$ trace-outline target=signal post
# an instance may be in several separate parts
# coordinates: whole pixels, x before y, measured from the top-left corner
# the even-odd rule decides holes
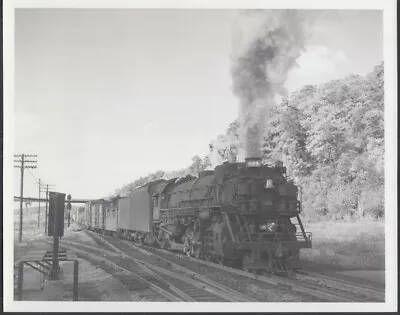
[[[78,300],[78,284],[79,262],[76,254],[66,251],[59,251],[59,240],[64,234],[64,208],[67,207],[68,211],[71,207],[71,196],[67,195],[67,205],[65,205],[65,198],[66,194],[55,192],[49,192],[49,215],[46,236],[53,236],[53,250],[31,251],[26,254],[20,261],[18,271],[18,284],[19,300],[23,300],[23,273],[25,264],[48,276],[50,281],[45,282],[43,289],[43,293],[47,300],[58,301],[63,300],[63,296],[64,290],[62,277],[60,277],[60,268],[59,261],[70,261],[74,263],[73,272],[73,301]],[[51,268],[42,269],[43,263],[50,264],[51,261]]]
[[[48,235],[48,206],[49,194],[50,190],[55,188],[55,185],[45,184],[47,185],[43,185],[42,188],[41,192],[45,192],[46,201],[45,204],[45,235]]]
[[[59,249],[59,237],[63,236],[64,226],[64,214],[65,198],[65,194],[61,193],[53,192],[49,192],[49,201],[50,199],[49,208],[49,213],[48,226],[47,230],[48,232],[47,236],[53,236],[52,266],[52,269],[50,275],[50,280],[58,280],[59,263],[58,259]]]

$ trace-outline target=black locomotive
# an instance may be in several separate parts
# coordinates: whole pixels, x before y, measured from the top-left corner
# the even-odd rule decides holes
[[[89,202],[86,207],[85,223],[90,228],[103,233],[114,234],[122,238],[138,241],[166,249],[179,250],[188,255],[224,264],[238,264],[245,270],[266,270],[274,272],[287,271],[289,261],[294,267],[301,248],[311,248],[311,233],[305,233],[300,217],[301,205],[298,199],[297,187],[286,179],[284,167],[280,164],[273,166],[262,165],[261,158],[247,158],[244,163],[225,163],[216,167],[214,171],[204,171],[197,177],[176,178],[171,180],[158,180],[147,184],[132,191],[128,196],[111,200],[98,200]]]

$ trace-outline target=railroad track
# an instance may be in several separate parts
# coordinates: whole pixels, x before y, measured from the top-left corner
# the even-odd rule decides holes
[[[210,281],[208,283],[192,277],[187,277],[162,267],[153,264],[140,259],[133,258],[127,255],[120,249],[115,248],[114,252],[100,248],[85,244],[63,240],[60,244],[61,247],[68,248],[75,251],[79,255],[89,256],[89,260],[95,260],[111,265],[116,269],[121,268],[124,272],[122,278],[117,276],[124,284],[128,283],[129,288],[135,283],[140,282],[148,285],[151,289],[170,301],[203,302],[231,302],[257,301],[250,297],[242,295],[228,288],[221,286]],[[150,296],[149,300],[156,301],[161,300],[154,296]],[[110,273],[115,274],[110,269]],[[135,287],[136,292],[139,289]]]
[[[92,236],[96,237],[106,245],[117,251],[128,252],[127,247],[148,256],[153,255],[159,259],[174,266],[177,269],[181,268],[182,271],[189,272],[203,273],[203,278],[213,270],[215,275],[225,273],[227,277],[234,277],[240,282],[245,283],[252,279],[252,284],[258,286],[261,290],[266,289],[271,289],[271,286],[284,291],[291,291],[301,295],[308,295],[317,299],[312,301],[325,302],[385,302],[384,292],[378,289],[373,288],[352,283],[345,281],[303,271],[296,271],[295,278],[288,278],[270,274],[262,275],[257,275],[240,270],[198,259],[177,254],[164,250],[143,246],[139,246],[135,243],[117,239],[89,232]],[[126,248],[122,251],[121,246]],[[202,269],[199,265],[206,267]],[[258,300],[262,300],[261,296]]]
[[[385,291],[379,288],[376,288],[369,286],[351,282],[341,279],[334,278],[324,275],[317,273],[307,271],[303,270],[295,270],[294,272],[298,280],[303,281],[308,281],[315,282],[330,288],[340,291],[352,292],[355,296],[361,302],[385,302]]]
[[[156,284],[141,276],[139,273],[123,267],[111,259],[107,258],[107,254],[100,255],[87,250],[87,245],[83,250],[81,244],[73,244],[64,240],[62,245],[60,242],[60,248],[68,249],[73,251],[80,257],[103,270],[108,274],[112,274],[114,278],[118,279],[131,293],[139,293],[142,300],[147,301],[160,301],[164,302],[173,301],[180,301],[176,297],[166,290]],[[115,255],[114,253],[113,257],[120,257],[120,255]],[[98,253],[102,249],[97,249]],[[49,244],[51,242],[43,241]]]

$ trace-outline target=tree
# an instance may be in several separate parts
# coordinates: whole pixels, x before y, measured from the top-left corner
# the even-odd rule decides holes
[[[243,145],[240,141],[240,135],[239,137],[240,130],[240,126],[237,120],[232,123],[228,126],[226,133],[222,135],[217,135],[217,137],[211,141],[209,145],[210,149],[210,153],[207,157],[212,167],[214,167],[220,164],[225,161],[235,162],[239,159],[244,159],[243,149]]]
[[[281,159],[284,163],[288,174],[302,189],[304,214],[312,218],[324,216],[340,219],[349,216],[360,216],[371,215],[379,218],[384,215],[384,70],[382,62],[367,76],[352,75],[339,80],[334,80],[318,86],[308,85],[286,97],[283,101],[269,112],[268,125],[263,142],[264,162],[271,163]],[[243,146],[240,135],[240,126],[237,119],[229,125],[225,133],[217,136],[210,143],[210,153],[206,157],[194,156],[191,163],[187,168],[165,173],[161,171],[140,178],[122,188],[119,192],[130,191],[150,181],[162,178],[168,179],[190,175],[196,176],[203,170],[220,164],[225,160],[243,160]]]
[[[197,155],[192,158],[192,163],[189,167],[188,169],[188,173],[194,176],[197,176],[200,172],[204,170],[203,160],[200,158],[201,157]]]
[[[290,176],[304,188],[305,208],[316,215],[329,215],[339,218],[349,215],[362,215],[370,213],[379,216],[383,213],[384,153],[384,130],[383,111],[384,97],[383,63],[375,68],[373,72],[364,77],[352,75],[340,80],[334,80],[320,86],[306,86],[299,91],[293,93],[274,109],[269,120],[269,129],[265,135],[264,152],[266,161],[272,162],[278,159],[283,160]]]

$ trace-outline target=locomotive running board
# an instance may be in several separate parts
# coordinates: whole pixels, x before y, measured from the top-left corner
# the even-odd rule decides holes
[[[170,216],[183,215],[197,215],[199,211],[200,210],[196,207],[187,207],[185,208],[174,208],[164,209],[160,209],[160,213],[161,213],[164,215]]]

